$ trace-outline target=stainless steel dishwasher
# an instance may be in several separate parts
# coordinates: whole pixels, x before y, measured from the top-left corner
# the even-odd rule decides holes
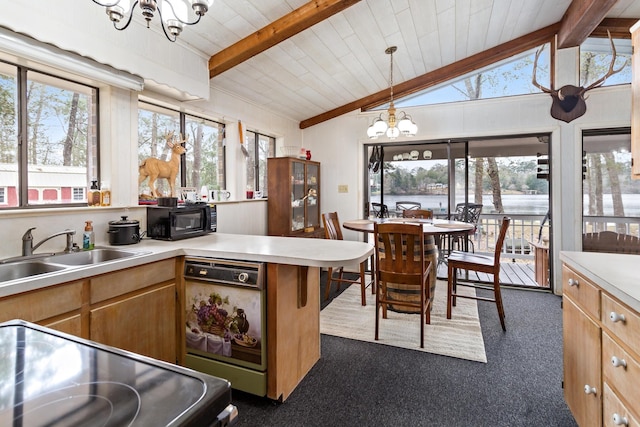
[[[266,293],[266,267],[264,263],[200,257],[188,257],[185,261],[185,272],[186,348],[187,352],[185,364],[192,369],[229,380],[232,388],[265,397],[267,386]]]

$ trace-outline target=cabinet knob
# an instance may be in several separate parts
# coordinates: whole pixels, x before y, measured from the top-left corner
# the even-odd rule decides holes
[[[592,394],[596,395],[597,393],[597,391],[595,387],[591,387],[591,386],[587,384],[584,386],[584,390],[585,394]]]
[[[625,417],[616,413],[614,413],[612,418],[615,425],[628,425],[628,419]]]
[[[579,285],[579,281],[577,279],[573,279],[573,278],[568,280],[568,285],[571,286],[577,286]]]
[[[610,318],[612,322],[616,323],[617,322],[623,322],[624,324],[625,320],[626,320],[624,315],[615,312],[611,312],[610,314]]]
[[[614,356],[611,358],[611,362],[614,367],[622,367],[626,368],[627,366],[625,359],[619,359],[618,357]]]

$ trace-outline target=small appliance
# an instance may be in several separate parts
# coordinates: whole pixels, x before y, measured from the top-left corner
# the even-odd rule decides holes
[[[216,214],[215,209],[204,203],[195,203],[177,207],[153,206],[147,206],[147,236],[154,239],[167,240],[178,240],[193,237],[201,236],[216,230]]]

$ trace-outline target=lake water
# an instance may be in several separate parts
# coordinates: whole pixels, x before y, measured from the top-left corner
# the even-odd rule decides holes
[[[516,195],[506,194],[502,196],[502,202],[506,214],[544,215],[548,212],[549,200],[548,195],[526,195],[520,194]],[[390,210],[395,210],[395,205],[397,201],[412,201],[421,203],[422,208],[427,208],[437,212],[442,209],[446,212],[447,202],[447,195],[385,195],[384,199],[386,204]],[[640,217],[640,194],[625,194],[623,198],[625,210],[625,216]],[[611,195],[605,193],[604,202],[604,216],[613,215],[613,211]],[[489,213],[493,212],[492,195],[483,195],[483,213]],[[370,201],[379,201],[379,197],[372,197]],[[589,197],[585,195],[584,200],[585,207]],[[473,201],[472,196],[469,201]],[[459,203],[464,200],[458,200]]]

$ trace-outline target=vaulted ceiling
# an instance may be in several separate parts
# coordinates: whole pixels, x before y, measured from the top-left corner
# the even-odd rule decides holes
[[[602,35],[610,28],[616,37],[629,37],[628,28],[640,18],[640,2],[636,0],[285,0],[216,0],[200,23],[184,30],[179,41],[211,57],[209,63],[212,89],[233,93],[250,102],[297,121],[305,128],[353,110],[369,108],[389,101],[389,56],[385,54],[385,48],[394,45],[399,48],[394,55],[394,93],[397,98],[434,85],[551,40],[556,33],[559,48],[577,46],[591,33]]]

